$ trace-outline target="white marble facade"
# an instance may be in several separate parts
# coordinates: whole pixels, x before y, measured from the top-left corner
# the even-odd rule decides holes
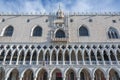
[[[60,9],[59,9],[56,14],[42,15],[7,15],[1,14],[0,17],[0,80],[120,80],[120,25],[120,15],[118,14],[85,14],[87,15],[81,14],[66,14]]]

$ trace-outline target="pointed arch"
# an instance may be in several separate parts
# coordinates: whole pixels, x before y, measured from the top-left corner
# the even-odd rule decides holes
[[[56,51],[54,49],[52,52],[52,61],[56,61],[57,55]]]
[[[8,80],[19,80],[19,71],[17,69],[13,69],[9,74]]]
[[[39,53],[38,61],[43,61],[44,53],[43,55],[43,51],[42,49]]]
[[[79,36],[89,36],[89,32],[87,28],[85,27],[87,26],[82,25],[79,29]]]
[[[16,62],[17,61],[18,51],[16,49],[13,54],[12,60],[12,64],[13,62],[15,65],[14,60]]]
[[[42,28],[40,26],[36,26],[33,30],[32,36],[37,37],[42,36]]]
[[[0,78],[1,80],[5,80],[5,71],[3,67],[0,67]]]
[[[74,50],[72,50],[71,53],[71,61],[76,61],[76,55]]]
[[[0,61],[3,61],[5,56],[5,50],[2,50],[0,54]]]
[[[67,69],[65,73],[66,79],[67,80],[76,80],[77,76],[76,75],[76,71],[74,69],[70,68],[68,69]]]
[[[26,69],[28,70],[25,70],[23,78],[23,80],[33,80],[34,78],[34,72],[30,69]]]
[[[63,51],[61,50],[59,50],[58,55],[58,61],[63,61]]]
[[[95,55],[92,49],[90,53],[91,61],[96,61]]]
[[[65,38],[66,36],[64,30],[60,29],[58,29],[55,34],[55,38]]]
[[[113,68],[112,68],[108,70],[109,72],[109,79],[112,80],[119,80],[120,78],[120,71]]]
[[[110,27],[108,30],[108,35],[109,39],[118,39],[119,38],[119,34],[117,29],[113,27]]]
[[[91,80],[90,70],[89,72],[87,69],[83,68],[80,72],[80,80]]]
[[[50,75],[52,78],[52,80],[63,80],[62,75],[62,71],[58,68],[56,68],[51,71],[51,75]]]
[[[25,56],[24,50],[21,50],[19,57],[19,64],[22,64]]]
[[[12,27],[14,26],[9,25],[4,31],[3,36],[9,36],[9,37],[13,35],[14,28]]]
[[[105,76],[106,78],[106,76],[104,72],[100,69],[96,69],[95,73],[94,74],[94,80],[101,80],[99,79],[103,80],[106,80]]]
[[[82,57],[82,53],[79,49],[77,53],[78,61],[82,61],[83,60]]]
[[[97,59],[98,61],[102,61],[102,58],[101,53],[98,49],[97,52]]]
[[[89,61],[89,56],[87,51],[85,49],[84,53],[84,57],[85,61]]]
[[[35,49],[32,56],[32,64],[36,64],[37,58],[37,51]]]
[[[103,56],[105,61],[109,61],[109,59],[106,51],[104,49],[103,54]]]
[[[31,56],[31,54],[30,50],[28,50],[25,57],[25,63],[28,64],[29,64]]]
[[[40,72],[37,72],[37,80],[48,80],[48,73],[46,69],[42,68],[43,69],[37,70]]]
[[[9,50],[6,56],[6,60],[5,60],[8,65],[9,63],[11,58],[12,52],[13,51]]]
[[[45,58],[46,64],[49,64],[50,60],[50,51],[48,49],[45,54]]]
[[[111,49],[110,51],[110,55],[111,61],[116,61],[115,55]]]
[[[65,64],[69,64],[69,60],[70,62],[69,58],[70,60],[69,51],[67,49],[64,54],[64,56]]]
[[[120,61],[120,51],[118,50],[117,49],[116,53],[118,61]]]

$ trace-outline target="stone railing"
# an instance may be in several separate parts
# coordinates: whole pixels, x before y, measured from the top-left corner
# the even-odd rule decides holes
[[[75,61],[63,61],[65,62],[61,61],[56,62],[58,61],[37,61],[39,62],[35,61],[31,61],[31,64],[30,61],[24,61],[26,62],[22,61],[19,61],[18,63],[15,61],[10,61],[12,62],[8,61],[4,61],[6,62],[0,61],[0,64],[5,65],[110,65],[114,64],[115,65],[119,65],[120,63],[120,61],[116,62],[118,61],[90,61],[92,62],[88,61],[77,61],[79,62]],[[24,63],[26,64],[23,64]]]

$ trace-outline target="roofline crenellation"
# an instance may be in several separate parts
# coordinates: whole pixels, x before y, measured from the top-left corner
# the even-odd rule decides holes
[[[94,15],[98,16],[96,15],[101,16],[105,16],[103,15],[108,16],[106,15],[111,16],[117,16],[118,15],[119,17],[120,13],[120,12],[65,12],[64,14],[68,16],[78,16],[82,15],[80,16],[84,15],[85,16]],[[37,15],[35,16],[40,15],[48,16],[51,15],[56,15],[56,12],[45,13],[41,12],[37,12],[33,13],[35,12],[25,13],[12,13],[8,12],[4,13],[6,12],[2,12],[1,11],[0,16],[15,16],[13,15],[18,16],[32,16]]]

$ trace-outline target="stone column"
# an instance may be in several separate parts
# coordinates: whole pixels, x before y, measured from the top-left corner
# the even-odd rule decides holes
[[[69,56],[69,65],[73,64],[71,62],[71,52],[70,50],[68,54]]]
[[[24,78],[20,77],[19,80],[22,80]]]
[[[38,64],[39,53],[37,51],[37,58],[36,61],[37,59],[36,64],[37,66]]]
[[[30,63],[29,63],[31,66],[32,60],[33,52],[30,56]]]
[[[7,78],[4,79],[7,80]]]
[[[107,53],[109,60],[109,61],[112,66],[112,62],[110,56],[110,52],[108,52],[108,55]]]
[[[97,56],[97,51],[95,51],[95,55],[94,53],[96,60],[96,64],[99,65],[99,64]]]
[[[80,80],[80,77],[77,77],[77,80]]]
[[[106,80],[109,80],[109,76],[108,77],[107,75]]]
[[[101,54],[101,55],[104,66],[105,65],[105,61],[103,55],[103,50]]]
[[[81,53],[83,61],[83,65],[85,65],[84,55],[84,51],[82,51],[82,55]]]
[[[51,77],[49,77],[48,80],[51,80]]]
[[[24,66],[26,64],[25,60],[26,56],[26,52],[24,55],[23,64]]]
[[[7,63],[5,63],[7,55],[5,54],[3,61],[3,65]],[[5,53],[8,53],[8,49],[7,52],[5,49]]]
[[[119,65],[119,63],[117,57],[116,50],[114,54],[114,55],[118,65]]]
[[[10,61],[9,64],[10,66],[12,64],[12,60],[14,53],[13,55],[14,50],[11,55]]]
[[[56,58],[56,63],[58,66],[58,53],[57,51]]]
[[[16,63],[17,66],[19,63],[19,57],[20,59],[19,55],[20,57],[20,53],[19,51]]]
[[[77,52],[75,53],[76,55],[76,63],[78,66],[78,59]]]
[[[94,80],[94,78],[90,79],[93,80]]]
[[[52,61],[52,52],[50,52],[49,56],[50,54],[50,59],[49,63],[51,66],[52,63],[51,59]],[[47,57],[48,59],[48,54]]]
[[[65,65],[65,57],[64,53],[62,53],[63,57],[62,55],[63,59],[63,65]]]
[[[91,55],[89,50],[88,54],[90,63],[91,66],[92,64],[91,59]]]
[[[63,77],[63,80],[66,80],[66,77]]]
[[[34,80],[37,80],[37,77],[34,77]]]

